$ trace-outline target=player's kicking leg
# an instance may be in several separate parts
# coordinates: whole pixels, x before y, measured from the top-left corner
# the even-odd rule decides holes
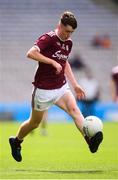
[[[73,119],[77,127],[80,131],[81,133],[84,137],[88,145],[91,152],[94,153],[97,151],[99,146],[103,139],[103,133],[101,132],[96,133],[95,136],[90,139],[91,138],[87,137],[83,131],[83,124],[84,118],[79,109],[77,105],[74,97],[71,92],[69,92],[69,91],[65,93],[64,96],[60,98],[56,104],[57,105],[68,113]]]
[[[10,145],[11,149],[11,153],[14,159],[19,162],[22,161],[21,148],[21,144],[23,141],[24,137],[30,133],[33,129],[37,128],[41,121],[44,113],[46,111],[37,111],[33,109],[29,120],[26,121],[22,124],[21,125],[16,136],[17,137],[10,137],[9,140]]]
[[[103,139],[103,133],[101,132],[97,132],[94,136],[90,138],[85,135],[85,139],[89,146],[90,151],[93,153],[95,153],[98,149],[99,146]]]

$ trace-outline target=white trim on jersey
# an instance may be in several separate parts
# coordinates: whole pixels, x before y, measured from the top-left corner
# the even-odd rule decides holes
[[[36,45],[33,46],[40,52],[40,48]]]
[[[51,37],[53,37],[56,33],[53,31],[49,31],[51,32],[45,33]]]

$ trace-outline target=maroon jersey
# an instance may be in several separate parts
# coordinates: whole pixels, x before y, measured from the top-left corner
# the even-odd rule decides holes
[[[113,68],[112,71],[112,78],[114,81],[115,82],[117,95],[118,95],[118,66],[117,66]]]
[[[69,54],[71,51],[72,45],[72,41],[69,39],[65,41],[60,40],[55,31],[51,31],[51,32],[45,34],[40,37],[39,38],[35,43],[35,45],[39,47],[40,51],[40,53],[47,57],[52,59],[59,63],[62,67],[62,69],[61,73],[57,74],[56,73],[56,69],[51,65],[45,63],[39,62],[38,64],[38,68],[35,75],[34,81],[33,83],[35,87],[42,89],[56,89],[62,87],[66,82],[65,73],[64,73],[66,62],[68,59]]]

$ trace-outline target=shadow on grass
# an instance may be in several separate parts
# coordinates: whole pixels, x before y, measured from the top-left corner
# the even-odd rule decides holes
[[[45,172],[49,173],[53,173],[64,174],[79,174],[83,173],[90,174],[88,173],[93,174],[99,173],[103,173],[106,171],[100,170],[69,170],[71,171],[65,170],[40,170],[36,169],[38,170],[32,169],[26,169],[28,170],[24,169],[15,169],[15,171],[22,172],[30,172],[28,171],[33,172],[40,172],[45,173],[43,172],[47,173]]]

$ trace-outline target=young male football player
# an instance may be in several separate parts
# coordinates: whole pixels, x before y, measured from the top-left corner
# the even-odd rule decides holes
[[[84,98],[85,94],[82,88],[80,87],[75,79],[69,63],[68,58],[72,48],[72,40],[69,38],[77,27],[77,21],[73,13],[69,12],[64,12],[61,17],[57,28],[53,31],[47,33],[38,38],[38,39],[33,46],[27,53],[27,57],[34,60],[38,62],[38,68],[35,75],[33,83],[34,89],[32,96],[32,109],[31,113],[30,118],[21,125],[15,137],[10,137],[9,142],[11,147],[12,155],[15,160],[19,162],[22,160],[21,149],[21,144],[26,136],[34,129],[38,127],[41,121],[46,110],[50,108],[54,104],[56,105],[68,113],[73,119],[77,127],[87,142],[92,153],[96,152],[103,138],[103,133],[99,132],[91,139],[84,134],[83,129],[83,125],[84,118],[79,109],[76,103],[76,101],[70,89],[67,81],[70,82],[75,92],[78,99]]]

